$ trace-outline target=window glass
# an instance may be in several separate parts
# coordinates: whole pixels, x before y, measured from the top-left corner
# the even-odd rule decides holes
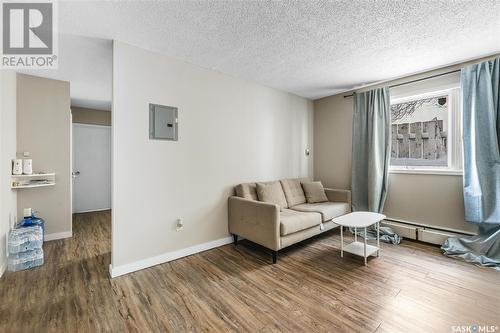
[[[428,167],[449,167],[449,160],[450,106],[450,94],[440,94],[438,95],[414,98],[410,97],[403,100],[396,100],[391,106],[391,158],[390,162],[391,166]]]

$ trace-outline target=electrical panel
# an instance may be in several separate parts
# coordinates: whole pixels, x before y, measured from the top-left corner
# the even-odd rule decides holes
[[[178,108],[174,107],[154,104],[149,104],[149,138],[157,140],[163,140],[178,141]]]

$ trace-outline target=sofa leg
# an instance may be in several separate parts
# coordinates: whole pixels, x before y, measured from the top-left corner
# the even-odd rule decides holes
[[[233,234],[234,245],[237,245],[238,237],[236,234]]]
[[[273,264],[276,264],[277,263],[277,259],[278,251],[272,251],[272,258]]]

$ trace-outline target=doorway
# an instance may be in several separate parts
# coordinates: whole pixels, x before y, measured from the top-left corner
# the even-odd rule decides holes
[[[73,123],[73,170],[72,174],[73,182],[73,213],[79,213],[111,209],[111,127],[109,126]]]

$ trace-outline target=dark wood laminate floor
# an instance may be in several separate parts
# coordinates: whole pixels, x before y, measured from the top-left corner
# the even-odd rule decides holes
[[[229,245],[114,279],[109,279],[108,268],[110,261],[110,211],[74,215],[74,238],[48,242],[44,246],[46,263],[40,268],[14,273],[6,272],[0,280],[0,332],[204,332],[267,332],[452,332],[452,325],[500,325],[500,273],[444,257],[437,247],[404,240],[401,246],[383,245],[381,257],[370,260],[366,268],[361,258],[349,255],[342,259],[339,255],[339,231],[330,232],[283,251],[277,265],[270,265],[270,255],[260,248],[244,242],[236,247]]]

